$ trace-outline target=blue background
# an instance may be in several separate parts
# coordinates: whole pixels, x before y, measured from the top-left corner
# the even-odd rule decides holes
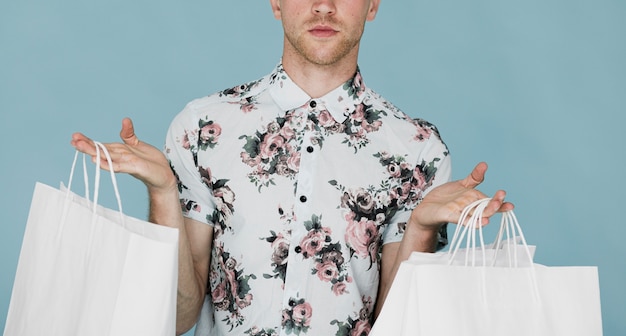
[[[626,60],[626,2],[619,0],[531,0],[417,1],[383,1],[376,21],[368,23],[359,61],[366,83],[414,117],[423,117],[438,126],[454,157],[454,178],[463,178],[479,160],[489,162],[488,177],[481,189],[490,194],[501,187],[507,190],[529,242],[538,246],[536,261],[548,265],[598,265],[600,277],[604,335],[626,335],[626,247],[625,199],[626,179],[623,172],[625,160]],[[69,143],[71,133],[79,130],[100,141],[116,141],[122,117],[133,117],[140,138],[161,147],[169,121],[189,100],[266,75],[279,60],[282,44],[281,24],[273,19],[268,1],[97,1],[3,0],[0,4],[0,177],[2,200],[0,204],[0,329],[3,329],[32,192],[36,180],[55,186],[66,180],[74,152]],[[130,177],[119,176],[126,213],[144,219],[148,210],[144,186]],[[104,205],[115,206],[109,190],[105,190]]]

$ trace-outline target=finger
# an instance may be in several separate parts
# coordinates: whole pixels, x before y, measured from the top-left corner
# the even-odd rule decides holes
[[[82,134],[83,133],[76,133],[72,134],[71,145],[81,152],[92,156],[96,155],[96,150],[94,142],[89,138]]]
[[[106,148],[110,158],[112,167],[114,172],[119,173],[133,173],[133,169],[134,165],[130,158],[129,152],[125,145],[118,143],[112,143],[108,144],[104,144]],[[110,171],[109,161],[107,159],[104,153],[101,152],[100,159],[100,167],[105,170]],[[97,157],[92,155],[92,162],[97,164]]]
[[[513,210],[514,206],[512,203],[505,201],[506,191],[500,190],[496,192],[487,206],[484,210],[483,215],[484,215],[482,220],[483,224],[487,224],[489,222],[489,218],[495,214],[499,212],[504,212],[508,211]]]
[[[506,193],[502,190],[498,190],[491,198],[491,199],[485,208],[483,212],[484,216],[482,217],[490,217],[496,213],[497,213],[504,203],[504,199],[506,195]]]
[[[490,204],[490,209],[488,210],[495,212],[504,212],[508,211],[513,210],[514,206],[512,203],[508,202],[505,201],[506,193],[504,190],[500,190],[496,192],[496,193],[492,198],[492,200],[496,200],[497,201],[493,203],[495,204]]]
[[[124,118],[122,121],[122,128],[120,132],[120,137],[123,141],[126,144],[130,146],[136,146],[139,142],[139,140],[135,134],[134,127],[131,119],[129,118]]]
[[[461,181],[462,185],[467,188],[474,188],[484,181],[485,173],[487,169],[487,165],[484,161],[477,164],[469,175]]]

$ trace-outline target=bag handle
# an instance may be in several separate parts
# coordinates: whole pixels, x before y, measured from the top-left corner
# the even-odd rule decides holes
[[[120,195],[115,174],[113,167],[112,160],[108,151],[106,147],[100,142],[94,141],[97,150],[96,153],[96,158],[97,164],[95,182],[93,209],[94,215],[97,207],[99,193],[101,165],[100,162],[101,157],[100,153],[102,149],[102,151],[106,157],[109,170],[117,202],[118,208],[121,218],[123,218],[123,213]],[[124,223],[124,221],[121,222]]]
[[[450,265],[454,259],[454,257],[461,247],[463,238],[467,233],[466,244],[466,252],[465,266],[469,266],[469,260],[470,250],[472,255],[471,266],[475,266],[475,259],[477,247],[476,242],[476,231],[478,231],[480,242],[479,247],[482,253],[483,261],[482,267],[483,271],[483,277],[485,277],[484,271],[487,265],[486,256],[486,248],[483,239],[483,235],[482,226],[480,222],[483,216],[483,212],[491,199],[485,198],[472,203],[462,210],[450,247],[448,264]],[[503,213],[498,234],[494,246],[496,250],[494,256],[491,267],[495,266],[498,252],[501,248],[503,236],[506,235],[509,240],[518,234],[529,262],[530,268],[530,280],[533,293],[533,297],[539,304],[541,301],[536,273],[534,267],[532,255],[525,239],[518,221],[513,211],[508,211]],[[512,244],[507,244],[507,248],[514,246],[513,260],[511,262],[511,254],[509,249],[509,266],[517,267],[518,256],[517,255],[517,243],[514,239]],[[482,292],[488,292],[486,282],[482,280]],[[482,299],[486,299],[485,294]]]
[[[461,213],[453,236],[450,244],[449,255],[449,264],[451,264],[453,259],[461,248],[463,239],[466,239],[466,256],[465,265],[468,265],[469,252],[472,252],[473,259],[471,265],[475,267],[476,239],[476,231],[478,231],[480,242],[479,247],[485,247],[481,225],[478,225],[478,222],[482,216],[482,213],[488,202],[485,202],[481,199],[470,204],[463,209]],[[482,248],[483,256],[483,260],[485,260],[485,255],[484,248]],[[473,211],[471,217],[469,214]]]
[[[513,265],[513,267],[518,267],[517,263],[519,259],[517,255],[518,250],[517,245],[521,245],[525,247],[524,250],[531,264],[533,261],[532,255],[518,221],[513,211],[508,211],[502,214],[501,225],[494,244],[495,251],[493,263],[495,263],[498,253],[502,248],[504,236],[506,235],[506,241],[509,242],[506,246],[509,258],[509,265]],[[513,246],[513,257],[511,260],[511,249]],[[519,237],[521,244],[518,243],[515,237]]]
[[[116,198],[121,221],[120,223],[125,227],[125,224],[121,199],[111,157],[106,147],[101,142],[93,141],[96,148],[96,166],[95,171],[94,192],[92,206],[92,211],[95,216],[97,210],[99,197],[101,166],[101,158],[103,154],[107,161],[113,187]],[[82,161],[85,190],[85,197],[88,201],[90,200],[89,181],[86,163],[86,154],[83,154]],[[68,182],[66,193],[66,198],[69,197],[76,165],[78,157],[79,151],[76,151],[73,161]]]
[[[85,156],[86,158],[86,154],[82,154],[83,179],[84,178],[85,193],[84,197],[88,200],[90,200],[89,181]],[[76,150],[74,157],[70,172],[70,175],[68,180],[68,184],[66,190],[66,198],[69,197],[70,192],[73,180],[74,173],[77,160],[80,152]]]
[[[448,263],[451,264],[454,258],[463,245],[463,239],[466,239],[465,265],[476,266],[476,255],[478,248],[482,254],[483,266],[487,266],[486,261],[486,250],[483,237],[483,229],[480,222],[483,215],[484,210],[487,206],[491,198],[485,198],[474,202],[464,208],[460,215],[458,223],[451,241],[449,253],[450,255]],[[495,252],[494,257],[490,266],[494,266],[496,261],[497,253],[501,249],[504,237],[505,235],[509,241],[518,234],[527,256],[531,265],[533,263],[533,259],[518,221],[513,211],[506,211],[502,215],[499,232],[494,243]],[[517,248],[513,248],[513,256],[511,260],[511,253],[508,254],[510,258],[509,265],[517,267],[518,263]],[[511,245],[518,246],[514,241],[514,244],[506,244],[510,251]],[[479,243],[476,242],[476,236],[478,232]]]

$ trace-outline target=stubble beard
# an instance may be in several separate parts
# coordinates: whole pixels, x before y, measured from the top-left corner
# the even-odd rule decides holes
[[[285,35],[288,42],[296,53],[306,61],[313,64],[323,66],[327,66],[339,63],[358,46],[363,30],[364,29],[349,31],[350,33],[342,36],[341,40],[329,42],[325,44],[316,43],[310,39],[306,31],[299,34],[292,34],[293,30],[289,30],[285,26]],[[315,25],[313,24],[308,24],[307,27]],[[323,51],[319,49],[328,49]],[[342,29],[341,32],[346,31]]]

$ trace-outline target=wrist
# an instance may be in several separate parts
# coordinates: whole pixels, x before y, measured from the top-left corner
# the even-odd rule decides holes
[[[151,180],[145,180],[144,182],[150,195],[169,195],[174,193],[178,194],[178,180],[174,174],[170,171],[165,174],[161,174],[161,177],[156,177]]]
[[[168,186],[152,187],[148,186],[149,204],[149,221],[154,223],[176,228],[181,228],[183,222],[182,219],[182,215],[180,197],[177,184]]]
[[[407,231],[410,230],[417,233],[423,234],[438,233],[441,228],[446,222],[436,223],[424,223],[422,222],[414,216],[412,216],[407,224]]]
[[[410,221],[407,226],[404,236],[409,241],[413,251],[426,252],[435,252],[439,238],[439,232],[444,223],[424,225],[415,221]]]
[[[151,202],[158,202],[162,200],[167,202],[173,199],[177,199],[178,201],[179,196],[178,183],[176,179],[173,175],[172,177],[167,179],[167,181],[159,185],[146,184],[148,193],[150,198]]]

